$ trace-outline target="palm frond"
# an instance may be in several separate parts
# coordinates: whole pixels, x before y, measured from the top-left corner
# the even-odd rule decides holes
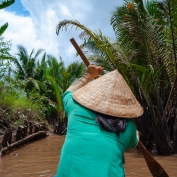
[[[88,28],[78,22],[79,21],[73,20],[64,20],[60,22],[59,23],[57,26],[56,33],[59,34],[59,31],[64,29],[67,30],[69,26],[70,27],[73,28],[73,26],[75,26],[77,30],[78,28],[84,31],[85,32],[81,33],[80,38],[84,40],[86,44],[86,41],[92,40],[94,41],[96,46],[107,58],[112,64],[113,67],[116,68],[116,66],[114,66],[112,50],[111,45],[108,39],[108,37],[102,35],[101,31],[100,31],[97,33],[94,32]]]
[[[25,66],[27,64],[29,56],[27,51],[25,47],[21,45],[17,45],[18,52],[17,55],[19,56],[19,60],[21,61],[23,66]]]
[[[173,54],[174,58],[176,65],[175,63],[176,70],[177,72],[177,16],[176,14],[177,4],[175,0],[170,0],[166,1],[168,15],[169,17],[169,23],[171,34],[171,38],[172,42]]]
[[[29,77],[26,81],[26,85],[30,84],[31,83],[39,92],[40,90],[39,81],[35,80],[35,79],[30,77],[30,79]]]
[[[23,69],[23,68],[19,62],[17,58],[10,56],[2,56],[4,57],[0,57],[4,60],[8,60],[12,61],[15,65],[17,70],[13,71],[16,73],[18,73],[18,75],[20,78],[24,78],[25,77],[25,73]]]
[[[8,27],[8,23],[5,23],[4,25],[0,27],[0,37],[2,35],[7,28]]]
[[[34,57],[35,59],[45,50],[43,49],[39,49],[36,53]]]
[[[15,0],[5,0],[1,2],[0,3],[0,9],[1,9],[5,8],[9,6],[15,2]]]
[[[61,115],[63,111],[62,100],[61,96],[62,94],[60,89],[57,83],[55,78],[49,75],[46,76],[46,77],[51,83],[53,87],[55,98],[58,105],[58,111],[60,115]]]

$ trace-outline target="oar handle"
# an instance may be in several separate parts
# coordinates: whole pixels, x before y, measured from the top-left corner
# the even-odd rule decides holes
[[[80,56],[87,67],[91,64],[90,63],[80,48],[76,42],[74,38],[71,38],[70,40],[73,45]]]

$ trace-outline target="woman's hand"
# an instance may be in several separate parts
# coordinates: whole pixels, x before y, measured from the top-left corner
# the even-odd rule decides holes
[[[92,77],[93,78],[99,77],[97,76],[100,74],[104,68],[103,67],[94,65],[95,64],[91,64],[88,66],[87,73],[89,73]]]

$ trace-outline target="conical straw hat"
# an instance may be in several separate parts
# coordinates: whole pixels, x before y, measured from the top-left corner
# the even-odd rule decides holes
[[[139,103],[132,92],[124,79],[120,73],[116,70],[113,71],[108,73],[90,82],[73,93],[73,98],[79,103],[85,107],[86,107],[97,112],[112,116],[126,118],[135,118],[140,116],[143,114],[143,110]]]

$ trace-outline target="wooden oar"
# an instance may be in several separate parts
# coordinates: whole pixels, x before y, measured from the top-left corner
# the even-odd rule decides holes
[[[147,167],[148,165],[150,171],[153,176],[154,177],[169,177],[165,170],[163,168],[153,157],[147,150],[144,146],[140,140],[139,139],[138,146],[142,153],[147,164]]]
[[[142,153],[144,157],[148,167],[153,177],[169,177],[168,175],[163,168],[153,157],[147,150],[144,146],[140,140],[139,139],[138,146]],[[71,38],[70,40],[73,45],[80,56],[87,67],[91,64],[89,62],[82,51],[76,42],[74,38]]]
[[[76,42],[74,38],[71,38],[70,40],[73,45],[80,56],[87,67],[91,64],[90,63],[80,48]]]

